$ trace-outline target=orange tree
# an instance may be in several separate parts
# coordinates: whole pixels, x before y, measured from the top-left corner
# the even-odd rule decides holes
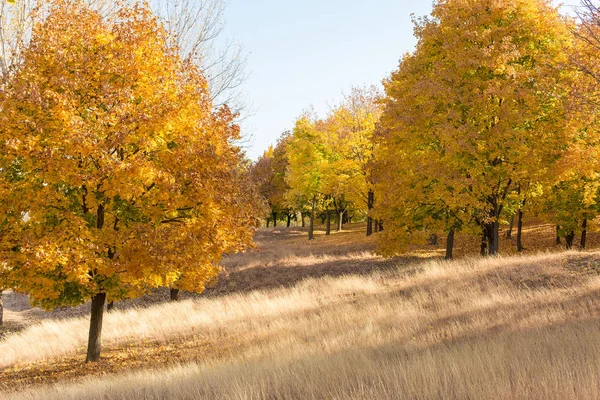
[[[180,62],[176,49],[168,47],[165,30],[145,5],[124,6],[112,17],[104,18],[79,2],[55,2],[46,20],[35,27],[21,64],[0,92],[0,171],[2,246],[0,280],[4,286],[29,294],[33,303],[48,309],[92,301],[87,361],[100,359],[102,319],[105,301],[135,297],[156,286],[170,286],[199,292],[217,276],[222,253],[240,250],[251,244],[251,236],[257,221],[241,152],[233,143],[240,134],[227,107],[213,110],[205,78],[194,66]]]

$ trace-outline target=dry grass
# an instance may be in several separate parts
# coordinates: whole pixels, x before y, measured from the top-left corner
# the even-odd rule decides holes
[[[106,316],[104,335],[107,359],[98,367],[83,366],[81,359],[87,331],[87,319],[42,320],[0,341],[0,385],[9,399],[104,399],[216,398],[233,399],[314,398],[375,398],[456,399],[473,398],[600,399],[600,278],[597,273],[600,262],[600,252],[580,253],[550,253],[495,259],[468,258],[450,263],[434,260],[419,260],[420,255],[389,261],[370,254],[368,241],[363,248],[330,245],[360,234],[351,232],[321,239],[315,244],[289,245],[299,240],[293,232],[268,235],[262,232],[263,251],[229,259],[229,278],[212,290],[211,297],[141,308],[127,308]],[[258,275],[263,286],[254,287],[250,278]],[[30,386],[55,382],[55,386]],[[75,377],[89,375],[83,381]],[[17,393],[10,390],[30,390]]]

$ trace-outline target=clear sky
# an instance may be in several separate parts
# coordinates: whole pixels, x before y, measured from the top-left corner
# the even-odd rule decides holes
[[[242,43],[250,53],[248,69],[251,75],[246,85],[246,92],[254,111],[242,124],[243,133],[250,138],[246,145],[249,157],[255,159],[285,131],[293,128],[294,121],[304,109],[313,106],[319,115],[324,115],[332,104],[338,103],[351,86],[378,84],[391,72],[397,68],[399,59],[404,53],[413,49],[416,42],[412,34],[411,13],[419,17],[431,13],[432,0],[230,0],[226,15],[225,35]]]

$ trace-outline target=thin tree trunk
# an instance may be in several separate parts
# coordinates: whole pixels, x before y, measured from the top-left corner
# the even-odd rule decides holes
[[[269,228],[270,224],[270,218],[267,218],[266,221],[266,227]]]
[[[111,301],[107,303],[107,312],[112,312],[114,309],[114,301]]]
[[[566,245],[566,249],[569,250],[571,250],[573,246],[573,242],[575,237],[575,234],[572,230],[570,233],[565,236]]]
[[[90,324],[87,355],[86,362],[97,362],[100,360],[101,346],[101,339],[104,305],[106,297],[106,293],[98,293],[92,297]]]
[[[434,233],[435,234],[430,234],[428,238],[428,244],[432,246],[437,246],[438,242],[438,235]]]
[[[559,233],[560,231],[560,227],[558,224],[556,227],[556,245],[560,245],[561,243],[561,238]]]
[[[453,249],[454,243],[455,231],[451,229],[448,233],[447,237],[446,246],[446,250],[445,259],[448,260],[452,260],[453,258]]]
[[[371,236],[373,233],[373,219],[371,215],[371,210],[373,209],[374,205],[374,194],[373,190],[369,190],[368,195],[368,204],[367,202],[368,209],[367,230],[367,236]]]
[[[585,219],[583,220],[582,229],[582,233],[581,237],[580,248],[581,250],[585,250],[586,246],[587,236],[587,219]]]
[[[521,208],[518,213],[518,218],[517,239],[517,248],[518,252],[523,252],[524,248],[522,242],[522,238],[523,218],[523,212]]]
[[[276,227],[277,227],[277,212],[273,212],[272,215],[273,213],[273,226]]]
[[[514,214],[511,218],[509,228],[507,232],[506,233],[506,239],[511,239],[512,237],[512,233],[514,225],[515,220],[515,216]]]
[[[338,232],[342,231],[343,229],[344,211],[340,211],[339,214],[337,229]]]
[[[326,234],[328,237],[331,233],[331,214],[330,210],[327,210],[326,213]]]
[[[384,226],[382,218],[380,221],[379,219],[379,232],[383,232],[384,230]]]
[[[303,212],[301,212],[301,224],[302,228],[305,228],[306,227],[305,220],[305,213]]]
[[[314,240],[314,222],[315,216],[316,200],[316,196],[314,196],[312,202],[312,207],[310,216],[309,229],[309,240]]]
[[[488,235],[488,255],[493,256],[498,255],[499,249],[499,222],[498,221],[487,224]]]
[[[176,288],[171,288],[170,291],[170,301],[174,302],[179,301],[179,296],[180,290]]]
[[[484,228],[484,231],[482,235],[482,238],[480,248],[480,255],[482,256],[486,256],[487,254],[487,232]]]
[[[288,213],[287,216],[287,227],[289,228],[291,227],[291,223],[292,217],[290,213]]]

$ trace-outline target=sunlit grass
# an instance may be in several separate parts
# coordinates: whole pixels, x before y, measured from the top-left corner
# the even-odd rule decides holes
[[[600,356],[600,296],[600,277],[581,273],[579,266],[597,262],[600,254],[572,252],[486,259],[472,258],[454,262],[432,261],[399,264],[396,268],[370,274],[306,279],[291,287],[249,292],[117,312],[106,316],[104,333],[105,347],[114,349],[149,340],[155,345],[174,343],[184,338],[199,348],[207,346],[233,349],[203,360],[161,370],[162,364],[154,359],[141,371],[125,376],[91,377],[83,383],[36,389],[16,398],[118,398],[129,399],[206,397],[240,399],[293,398],[395,398],[399,397],[420,398],[599,398]],[[31,368],[22,364],[39,361],[48,365],[65,357],[83,353],[87,332],[87,318],[60,321],[46,321],[9,336],[0,345],[0,367]],[[280,261],[285,268],[345,262],[379,262],[377,257],[366,253],[341,255],[313,256],[288,256]]]

